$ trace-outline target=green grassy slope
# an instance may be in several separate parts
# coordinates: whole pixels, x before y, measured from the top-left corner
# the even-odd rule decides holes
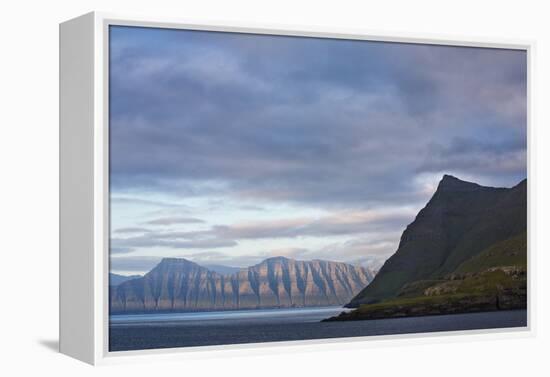
[[[525,232],[513,238],[498,243],[488,248],[478,255],[471,258],[460,265],[454,272],[458,274],[473,273],[478,272],[497,266],[517,266],[525,268],[527,267],[527,233]]]
[[[451,273],[439,279],[425,280],[416,281],[406,285],[399,291],[397,297],[371,304],[364,304],[354,311],[333,318],[330,320],[352,320],[388,318],[410,316],[445,314],[525,308],[527,301],[527,237],[525,232],[519,235],[503,241],[498,242],[462,263]]]

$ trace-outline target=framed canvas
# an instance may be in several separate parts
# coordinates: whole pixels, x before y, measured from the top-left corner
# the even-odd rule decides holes
[[[531,43],[512,41],[436,39],[415,35],[392,35],[352,31],[223,24],[195,24],[191,22],[91,13],[60,24],[60,351],[91,364],[188,352],[359,341],[454,335],[530,334],[533,329],[531,251],[529,247],[529,95]]]

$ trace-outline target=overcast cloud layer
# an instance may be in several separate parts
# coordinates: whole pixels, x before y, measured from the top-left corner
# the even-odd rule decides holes
[[[524,51],[406,44],[122,27],[111,28],[110,99],[111,180],[113,232],[113,267],[118,271],[137,271],[116,266],[139,264],[138,260],[153,261],[168,255],[186,256],[199,262],[244,265],[285,250],[293,257],[321,258],[353,262],[385,259],[394,251],[401,232],[427,200],[444,172],[485,185],[511,186],[526,177],[526,56]]]

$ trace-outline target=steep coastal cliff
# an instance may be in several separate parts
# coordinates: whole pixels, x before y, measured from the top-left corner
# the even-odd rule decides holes
[[[432,198],[403,233],[398,250],[386,262],[371,284],[354,297],[347,306],[357,309],[329,320],[371,319],[512,309],[525,309],[527,304],[527,180],[511,188],[499,188],[485,187],[450,176],[444,176]]]

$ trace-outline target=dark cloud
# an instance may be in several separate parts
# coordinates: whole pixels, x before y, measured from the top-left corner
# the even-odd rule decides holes
[[[502,177],[513,177],[514,182],[521,180],[526,174],[527,159],[526,152],[526,140],[519,136],[515,139],[505,140],[483,140],[467,138],[453,138],[446,144],[434,144],[427,146],[425,161],[418,168],[419,172],[431,172],[450,171],[467,172],[468,174],[492,178],[492,181],[506,185],[507,181],[499,182]]]
[[[526,175],[526,52],[510,50],[230,34],[224,33],[114,28],[112,34],[110,111],[111,179],[113,190],[163,191],[185,196],[220,194],[248,198],[350,207],[403,203],[426,199],[415,191],[414,176],[420,172],[447,172],[482,177],[511,185]]]

